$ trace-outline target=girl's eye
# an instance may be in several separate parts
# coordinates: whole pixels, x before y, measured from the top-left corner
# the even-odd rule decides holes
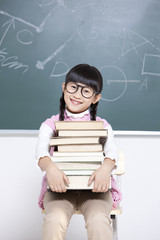
[[[84,88],[83,90],[86,94],[87,93],[91,94],[92,93],[92,89],[88,88]]]
[[[72,90],[73,89],[76,89],[76,86],[75,85],[71,85]]]
[[[90,91],[86,89],[84,91],[85,93],[89,93]]]

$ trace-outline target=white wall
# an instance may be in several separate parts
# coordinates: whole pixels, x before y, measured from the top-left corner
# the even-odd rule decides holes
[[[1,134],[0,139],[0,188],[1,192],[0,199],[0,239],[7,240],[40,240],[41,229],[41,225],[43,221],[43,216],[37,204],[37,200],[39,194],[42,174],[35,165],[34,153],[37,135],[24,135],[9,134],[7,135]],[[115,135],[117,146],[125,152],[126,166],[126,172],[122,179],[122,185],[123,199],[122,203],[123,211],[122,215],[118,217],[118,226],[119,240],[160,240],[160,234],[159,220],[160,212],[160,189],[159,185],[160,157],[160,136],[125,136]],[[87,240],[83,217],[75,215],[72,219],[67,234],[67,240]]]

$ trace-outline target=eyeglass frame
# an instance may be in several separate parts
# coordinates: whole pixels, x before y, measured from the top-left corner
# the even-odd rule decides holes
[[[65,86],[66,91],[71,94],[73,94],[78,91],[79,87],[81,87],[81,94],[84,98],[89,99],[95,94],[98,95],[100,92],[93,91],[93,93],[90,97],[86,97],[82,95],[84,94],[82,92],[84,88],[92,88],[87,86],[83,86],[79,84],[78,84],[75,82],[68,82]],[[69,84],[70,83],[74,83],[77,87],[76,91],[72,93],[67,90],[67,84]]]

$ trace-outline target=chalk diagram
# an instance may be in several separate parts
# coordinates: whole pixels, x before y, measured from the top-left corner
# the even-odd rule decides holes
[[[106,88],[105,92],[107,92],[107,96],[106,98],[102,97],[101,99],[105,101],[115,101],[122,97],[125,92],[127,88],[127,82],[133,83],[135,82],[139,82],[139,80],[127,80],[126,77],[125,73],[119,68],[115,66],[104,66],[99,69],[102,74],[103,75],[107,76],[107,79],[104,78],[103,83],[104,81],[104,89],[106,84],[107,84],[107,88]],[[120,84],[120,86],[118,89],[115,84]],[[116,93],[116,95],[114,97],[113,94],[115,91]]]
[[[105,37],[100,39],[97,32],[98,26],[96,23],[99,19],[104,21],[112,20],[112,16],[106,17],[104,13],[104,6],[106,6],[106,1],[94,1],[78,2],[71,10],[63,0],[40,0],[37,7],[41,9],[49,7],[50,11],[48,13],[39,25],[36,25],[19,17],[13,15],[0,9],[0,15],[2,15],[9,19],[1,25],[3,33],[0,37],[0,68],[7,67],[13,69],[13,70],[22,69],[22,74],[24,74],[28,71],[30,66],[20,61],[18,56],[9,54],[6,47],[1,47],[4,45],[6,36],[11,29],[16,32],[16,41],[25,46],[33,44],[34,32],[38,33],[40,37],[43,33],[48,21],[60,7],[66,9],[77,22],[79,23],[77,27],[66,40],[65,38],[63,42],[57,49],[51,49],[51,53],[44,59],[38,59],[34,67],[40,71],[44,71],[48,63],[53,63],[52,71],[48,75],[49,78],[57,78],[65,75],[69,71],[70,67],[68,62],[63,61],[58,58],[61,53],[74,41],[75,37],[79,39],[82,43],[86,44],[85,34],[83,30],[88,30],[89,34],[90,42],[96,42],[98,46],[103,46],[105,43]],[[127,90],[128,84],[137,84],[140,91],[144,85],[147,89],[147,80],[149,76],[155,76],[160,77],[160,48],[154,44],[154,39],[149,40],[140,34],[126,27],[119,28],[119,33],[112,33],[112,37],[114,36],[117,41],[121,40],[122,43],[119,56],[115,56],[115,60],[109,64],[103,63],[99,68],[103,75],[108,77],[104,79],[104,85],[107,85],[106,96],[102,96],[102,100],[110,102],[111,101],[116,101],[122,97]],[[141,64],[141,77],[144,77],[144,81],[137,79],[131,79],[126,74],[124,69],[117,64],[130,53],[134,54]],[[94,6],[95,11],[95,19],[93,16],[91,30],[87,28],[89,19],[84,19],[82,14],[79,14],[80,10],[86,9],[88,7],[92,8]],[[140,50],[147,45],[154,50],[154,54],[145,52],[144,55],[140,54]],[[25,27],[17,32],[16,31],[16,22],[20,22]],[[108,3],[111,9],[112,3]],[[57,69],[61,69],[58,73]]]

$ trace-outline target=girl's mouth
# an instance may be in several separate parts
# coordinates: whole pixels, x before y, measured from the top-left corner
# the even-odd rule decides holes
[[[70,99],[72,103],[72,104],[77,105],[83,104],[82,103],[82,102],[72,99]]]

